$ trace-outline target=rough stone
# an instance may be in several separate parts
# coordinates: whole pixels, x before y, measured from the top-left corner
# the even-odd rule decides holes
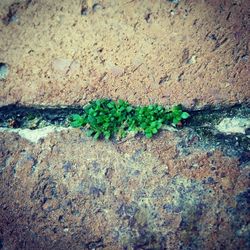
[[[47,127],[36,129],[35,130],[29,129],[18,129],[4,128],[0,128],[0,132],[5,132],[5,131],[9,133],[16,133],[20,135],[22,137],[34,143],[38,143],[39,140],[46,137],[48,134],[58,131],[56,132],[61,131],[66,129],[68,129],[64,127],[48,126]]]
[[[92,99],[100,97],[119,98],[127,100],[135,104],[148,104],[154,102],[170,105],[180,103],[191,108],[195,99],[197,108],[207,105],[242,103],[250,100],[248,47],[249,35],[248,27],[249,1],[219,1],[215,0],[203,1],[174,1],[129,1],[125,0],[77,1],[71,2],[64,0],[55,3],[48,0],[38,0],[28,1],[0,0],[0,17],[10,19],[10,9],[18,18],[18,22],[12,22],[7,25],[0,21],[1,38],[0,42],[1,60],[11,65],[11,72],[6,80],[1,82],[0,105],[12,103],[57,105],[62,104],[84,104]],[[188,48],[188,52],[182,59],[184,50]],[[110,69],[110,61],[114,65]]]
[[[248,121],[237,122],[233,119],[226,123],[210,138],[207,130],[207,141],[201,141],[202,136],[188,128],[181,130],[167,128],[151,140],[134,135],[118,143],[114,141],[95,141],[84,136],[80,129],[42,128],[40,121],[31,119],[28,123],[18,124],[18,119],[8,119],[4,126],[29,126],[33,129],[0,129],[0,249],[61,249],[102,249],[107,250],[144,249],[166,249],[171,250],[192,249],[249,249],[249,155],[246,136],[221,134],[226,133],[249,133]],[[79,1],[21,0],[0,0],[0,60],[11,67],[11,73],[1,81],[0,105],[13,104],[39,104],[49,105],[84,104],[93,99],[101,97],[126,100],[133,104],[140,105],[155,103],[171,105],[180,103],[195,110],[210,105],[220,106],[248,102],[250,98],[249,77],[249,1],[238,0],[176,1],[83,0]],[[204,122],[194,121],[197,126],[205,126],[213,115],[208,114]],[[60,109],[56,111],[60,117]]]
[[[246,118],[234,117],[232,118],[224,118],[219,124],[215,126],[216,129],[221,132],[227,134],[236,134],[238,133],[245,134],[245,131],[250,128],[250,120]]]
[[[73,61],[68,59],[64,59],[58,58],[60,59],[56,59],[52,62],[52,66],[53,70],[58,71],[63,74],[66,75],[68,73],[73,73],[74,71],[78,71],[80,67],[79,63],[73,60]]]
[[[6,248],[17,249],[51,249],[91,249],[95,248],[110,249],[184,249],[207,249],[218,248],[233,249],[237,247],[241,249],[248,249],[247,211],[249,166],[240,167],[238,159],[226,157],[219,150],[209,154],[203,149],[193,147],[192,154],[179,156],[176,153],[178,142],[184,135],[180,135],[176,132],[163,132],[161,136],[153,140],[142,138],[133,138],[120,144],[102,141],[95,141],[90,138],[86,138],[80,130],[74,129],[48,134],[40,144],[34,144],[16,134],[5,131],[0,132],[1,158],[0,188],[1,192],[0,216],[6,219],[0,220],[0,234]],[[30,172],[35,164],[35,171]]]

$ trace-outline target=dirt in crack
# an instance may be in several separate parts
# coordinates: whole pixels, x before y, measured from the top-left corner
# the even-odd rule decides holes
[[[228,106],[219,108],[210,107],[203,110],[193,111],[189,111],[190,115],[190,118],[184,122],[184,130],[186,135],[185,139],[181,140],[180,148],[184,152],[190,142],[190,138],[198,138],[194,146],[206,148],[220,148],[226,155],[238,157],[243,165],[244,164],[249,161],[250,155],[250,106],[246,104],[241,105]],[[75,113],[82,114],[84,109],[80,106],[53,107],[39,106],[34,106],[30,107],[15,105],[9,105],[7,106],[0,107],[0,127],[5,128],[20,128],[37,129],[52,125],[64,127],[69,127],[69,116]],[[180,132],[182,127],[175,132],[177,137],[181,137]]]
[[[11,128],[24,128],[35,129],[40,128],[51,125],[62,126],[69,126],[68,118],[71,114],[76,113],[80,114],[83,113],[82,107],[54,107],[36,106],[30,107],[14,105],[10,105],[6,106],[0,107],[0,127]]]

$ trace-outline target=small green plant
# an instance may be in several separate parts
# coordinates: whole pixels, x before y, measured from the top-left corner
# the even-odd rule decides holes
[[[96,139],[101,138],[109,139],[115,135],[117,135],[122,138],[126,137],[128,132],[142,132],[148,138],[150,138],[159,131],[163,124],[171,124],[175,126],[181,123],[182,119],[186,119],[190,116],[187,112],[183,112],[181,106],[175,106],[171,109],[167,109],[164,107],[156,104],[147,106],[140,106],[136,107],[131,105],[127,102],[122,100],[114,101],[107,99],[98,99],[91,102],[83,108],[83,115],[75,114],[71,115],[70,120],[72,127],[87,127],[87,135],[92,136]]]

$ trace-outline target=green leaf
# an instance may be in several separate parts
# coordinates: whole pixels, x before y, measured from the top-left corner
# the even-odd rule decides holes
[[[121,106],[125,104],[125,101],[119,99],[118,101],[118,105]]]
[[[171,121],[173,118],[173,114],[169,113],[168,115],[167,113],[165,119],[169,121]]]
[[[145,129],[145,133],[151,133],[152,129],[149,127]]]
[[[159,131],[155,128],[153,128],[152,131],[153,134],[155,134]]]
[[[181,105],[177,105],[172,108],[173,113],[174,111],[178,111],[182,110],[182,109]]]
[[[70,117],[71,120],[78,120],[82,118],[79,114],[72,114]]]
[[[127,112],[130,112],[134,109],[130,106],[128,106],[126,109]]]
[[[109,103],[108,102],[107,107],[112,108],[114,107],[114,104],[113,103]]]
[[[94,139],[97,140],[99,137],[101,133],[99,132],[98,132],[94,135]]]
[[[95,123],[96,121],[95,117],[91,116],[88,116],[88,122],[91,124]]]
[[[179,117],[173,119],[173,124],[175,124],[175,125],[179,123],[181,120],[181,118]]]
[[[144,129],[148,126],[147,125],[145,122],[141,124],[140,127]]]
[[[73,123],[72,121],[70,125],[75,128],[81,127],[83,125],[78,121],[74,121]]]
[[[127,136],[127,132],[123,130],[121,133],[121,138],[125,138]]]
[[[124,105],[123,107],[122,105],[119,109],[119,111],[124,111],[125,109]]]
[[[186,119],[190,117],[189,113],[185,112],[184,111],[181,115],[182,120],[183,119]]]
[[[88,111],[88,112],[90,115],[95,113],[95,110],[92,108],[91,107]]]
[[[111,135],[109,131],[105,131],[107,132],[104,132],[104,135],[105,139],[109,139]]]
[[[156,121],[152,121],[154,122],[151,122],[150,126],[152,127],[150,128],[153,128],[157,126],[157,122]]]
[[[145,134],[147,138],[150,138],[154,135],[150,132],[149,132]]]
[[[93,130],[87,130],[86,133],[87,136],[91,136],[94,132]]]
[[[100,100],[96,100],[96,105],[100,106],[101,105],[101,101]]]
[[[85,125],[85,121],[84,117],[81,116],[77,114],[72,114],[69,119],[71,122],[71,126],[77,128],[77,127],[81,127],[81,126]]]

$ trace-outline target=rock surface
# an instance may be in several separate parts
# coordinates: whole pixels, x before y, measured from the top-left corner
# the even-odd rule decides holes
[[[101,141],[97,142],[85,137],[80,130],[74,129],[52,134],[34,144],[20,137],[15,133],[1,133],[1,168],[0,181],[1,199],[0,210],[1,218],[0,223],[2,243],[5,249],[198,249],[248,249],[247,206],[249,199],[249,166],[241,167],[238,159],[225,156],[217,149],[203,150],[191,143],[182,150],[183,140],[188,135],[183,132],[163,132],[154,141],[138,137],[119,144]]]
[[[235,117],[236,118],[226,118],[221,121],[216,127],[220,132],[228,134],[234,134],[238,133],[245,134],[247,129],[249,129],[250,127],[250,120],[248,119],[243,118],[239,118]]]
[[[165,104],[181,103],[190,107],[211,104],[226,104],[239,103],[249,100],[250,95],[249,80],[249,1],[218,1],[214,0],[204,1],[180,1],[177,5],[166,0],[156,1],[147,0],[143,1],[113,0],[87,1],[72,1],[64,0],[56,2],[48,0],[25,0],[21,1],[11,0],[0,0],[0,18],[5,21],[0,22],[0,49],[1,53],[0,60],[11,66],[11,71],[5,82],[1,83],[0,105],[18,102],[24,104],[84,104],[95,97],[110,97],[114,99],[121,98],[136,104],[147,104],[153,102]],[[12,22],[14,16],[18,21]]]
[[[213,134],[205,129],[206,138],[190,129],[163,131],[152,140],[143,138],[139,135],[120,142],[95,141],[86,137],[80,129],[60,129],[63,115],[59,109],[54,109],[60,119],[56,120],[46,111],[44,115],[54,127],[41,127],[50,125],[32,112],[25,120],[16,112],[16,117],[0,117],[1,124],[14,127],[0,130],[0,249],[9,250],[55,250],[101,249],[110,250],[174,250],[249,249],[249,186],[250,166],[248,119],[240,123],[234,122],[233,117],[246,117],[236,111],[231,112],[229,124],[221,121],[218,113],[197,116],[189,121],[192,128],[212,123],[212,118],[219,127],[217,132]],[[19,103],[28,105],[37,104],[53,105],[84,104],[96,97],[120,98],[137,105],[148,104],[154,102],[170,105],[179,102],[192,109],[198,109],[206,106],[249,102],[250,93],[249,82],[249,1],[223,1],[211,0],[205,1],[99,0],[61,1],[39,0],[0,0],[0,61],[9,66],[9,72],[1,83],[0,106]],[[14,128],[21,124],[30,129]]]
[[[63,127],[49,126],[47,126],[47,127],[36,129],[16,129],[4,128],[0,128],[0,132],[7,132],[11,133],[11,132],[19,134],[22,138],[24,138],[29,141],[33,143],[38,143],[39,141],[39,140],[43,139],[50,134],[53,133],[67,129]]]

